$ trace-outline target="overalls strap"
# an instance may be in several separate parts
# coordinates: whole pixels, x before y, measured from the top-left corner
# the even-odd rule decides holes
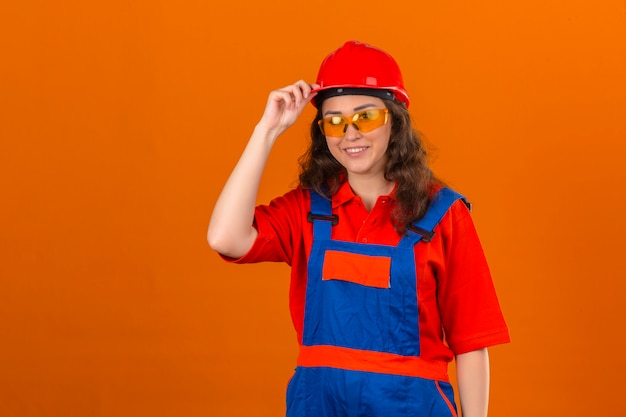
[[[408,226],[408,231],[412,232],[405,235],[400,244],[412,246],[421,240],[425,242],[430,242],[434,236],[433,230],[442,219],[451,206],[459,199],[463,200],[469,209],[471,207],[463,196],[449,188],[445,187],[438,191],[432,199],[428,210],[424,216],[419,220]]]
[[[331,228],[338,223],[338,216],[332,214],[332,205],[330,200],[315,191],[315,190],[310,189],[311,208],[306,219],[314,224],[314,238],[323,238],[330,239],[331,235]]]

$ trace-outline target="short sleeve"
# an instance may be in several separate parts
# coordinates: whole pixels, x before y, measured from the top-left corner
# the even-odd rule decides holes
[[[437,228],[441,234],[444,258],[441,270],[437,271],[438,287],[438,303],[447,342],[456,355],[510,341],[509,332],[501,310],[489,268],[472,219],[468,209],[461,201],[456,201]]]
[[[260,205],[255,208],[254,221],[253,226],[258,230],[258,235],[251,249],[243,257],[236,259],[227,257],[222,255],[222,258],[229,262],[244,264],[245,263],[270,262],[284,262],[291,265],[294,250],[293,243],[301,238],[302,228],[302,207],[308,207],[308,195],[299,187],[282,196],[274,199],[267,205]]]

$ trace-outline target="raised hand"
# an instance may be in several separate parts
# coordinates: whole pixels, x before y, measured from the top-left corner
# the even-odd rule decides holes
[[[314,88],[319,87],[315,84],[311,85],[302,80],[295,82],[295,83],[273,91],[269,95],[265,110],[258,126],[274,132],[278,136],[295,123],[304,108],[317,93],[310,93]]]

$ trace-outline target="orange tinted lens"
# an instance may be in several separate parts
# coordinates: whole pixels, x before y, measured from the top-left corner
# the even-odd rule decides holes
[[[386,124],[387,120],[388,109],[371,109],[360,112],[356,114],[352,117],[353,122],[358,128],[362,132],[368,132],[373,130]]]
[[[342,137],[345,133],[345,128],[347,123],[344,117],[340,116],[330,116],[319,121],[318,123],[320,127],[323,134],[327,136],[334,137]]]

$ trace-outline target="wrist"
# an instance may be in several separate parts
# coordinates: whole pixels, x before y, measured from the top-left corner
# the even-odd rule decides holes
[[[257,124],[254,129],[253,135],[256,136],[262,137],[266,139],[272,143],[283,133],[285,129],[281,129],[275,126],[268,126],[262,118]]]
[[[282,132],[278,128],[274,128],[266,126],[263,122],[259,122],[255,127],[252,135],[249,142],[259,143],[259,146],[268,147],[268,152]]]

